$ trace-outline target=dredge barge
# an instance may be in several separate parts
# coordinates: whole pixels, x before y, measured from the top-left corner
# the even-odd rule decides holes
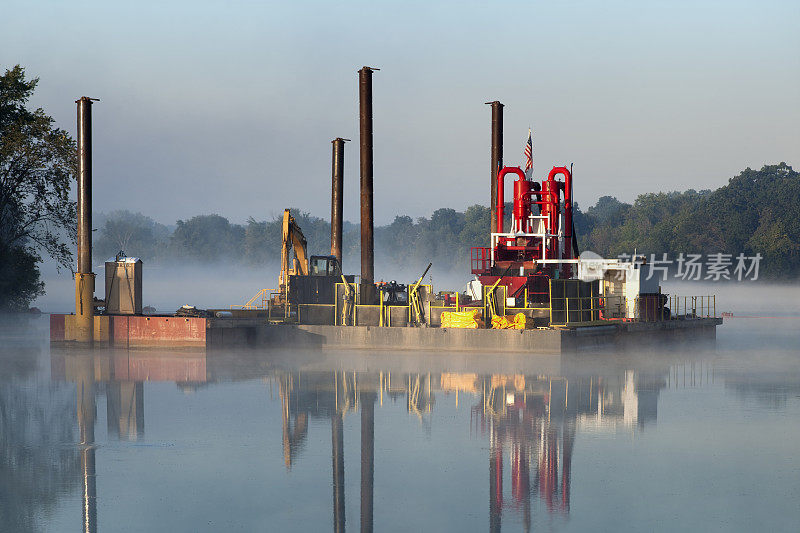
[[[361,143],[361,277],[343,274],[341,253],[344,140],[333,139],[330,255],[309,256],[303,233],[288,210],[284,212],[279,291],[262,290],[244,306],[210,310],[182,309],[172,315],[143,315],[141,261],[120,256],[106,263],[105,299],[94,299],[94,275],[91,271],[91,98],[78,99],[79,186],[78,191],[78,271],[76,275],[76,313],[51,315],[50,337],[53,344],[91,344],[125,349],[161,347],[226,348],[235,346],[403,349],[549,354],[642,342],[687,341],[713,341],[722,319],[717,317],[714,296],[679,296],[663,294],[644,256],[633,256],[629,262],[579,253],[573,221],[573,184],[571,168],[555,166],[540,183],[530,178],[521,168],[502,165],[502,104],[493,101],[490,176],[490,203],[492,211],[489,246],[472,248],[471,269],[474,279],[461,291],[435,293],[424,274],[410,284],[375,283],[372,208],[372,69],[365,67],[359,71]],[[505,216],[504,178],[515,175],[510,217]]]

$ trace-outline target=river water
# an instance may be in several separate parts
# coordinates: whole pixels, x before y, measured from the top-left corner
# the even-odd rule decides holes
[[[774,318],[732,318],[718,329],[717,347],[667,346],[617,353],[583,353],[568,357],[452,353],[252,351],[203,353],[51,350],[46,340],[46,319],[2,323],[0,342],[0,530],[15,531],[374,531],[798,531],[800,516],[800,336],[793,298],[784,304],[752,306],[746,294],[733,304],[734,314]]]

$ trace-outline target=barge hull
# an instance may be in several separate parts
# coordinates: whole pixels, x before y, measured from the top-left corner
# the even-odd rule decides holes
[[[528,330],[498,330],[439,328],[265,324],[262,319],[117,316],[97,316],[95,329],[97,336],[96,345],[134,349],[165,348],[221,349],[242,347],[287,349],[291,348],[450,351],[493,353],[559,354],[596,349],[676,342],[714,342],[716,335],[716,327],[722,323],[722,318],[703,318],[654,322],[619,322],[608,325]],[[51,315],[51,343],[68,345],[73,339],[71,332],[73,315]]]

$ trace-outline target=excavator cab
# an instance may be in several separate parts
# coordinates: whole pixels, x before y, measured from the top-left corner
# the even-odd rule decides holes
[[[273,305],[302,304],[334,304],[335,285],[341,282],[342,275],[341,266],[334,255],[307,255],[307,241],[295,219],[288,209],[284,211],[282,235],[281,260],[281,269],[279,279],[279,295],[273,300]],[[354,281],[354,276],[344,276],[350,284]]]
[[[289,275],[290,288],[288,292],[290,304],[333,304],[335,297],[335,286],[342,281],[341,267],[335,256],[309,256],[307,275]],[[344,276],[349,283],[354,282],[354,276]]]
[[[338,278],[341,274],[341,268],[335,256],[311,256],[309,262],[309,275],[314,276],[332,276]]]

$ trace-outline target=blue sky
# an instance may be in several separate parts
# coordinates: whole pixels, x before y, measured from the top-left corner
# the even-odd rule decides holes
[[[457,208],[488,201],[489,109],[483,102],[498,99],[505,104],[505,164],[521,164],[528,126],[533,126],[535,175],[540,178],[554,165],[574,163],[576,198],[585,208],[606,193],[628,201],[647,191],[717,188],[742,169],[781,161],[800,166],[800,3],[794,2],[396,2],[5,2],[0,19],[0,67],[20,64],[41,81],[33,103],[53,115],[60,126],[75,133],[75,99],[84,94],[102,99],[94,108],[94,210],[131,209],[168,223],[200,213],[218,213],[240,222],[251,216],[263,220],[292,205],[327,219],[330,207],[330,140],[339,135],[357,141],[357,71],[363,64],[381,68],[374,77],[376,223],[387,223],[397,214],[423,216],[442,206]],[[356,141],[346,146],[346,218],[357,222],[358,146]]]

